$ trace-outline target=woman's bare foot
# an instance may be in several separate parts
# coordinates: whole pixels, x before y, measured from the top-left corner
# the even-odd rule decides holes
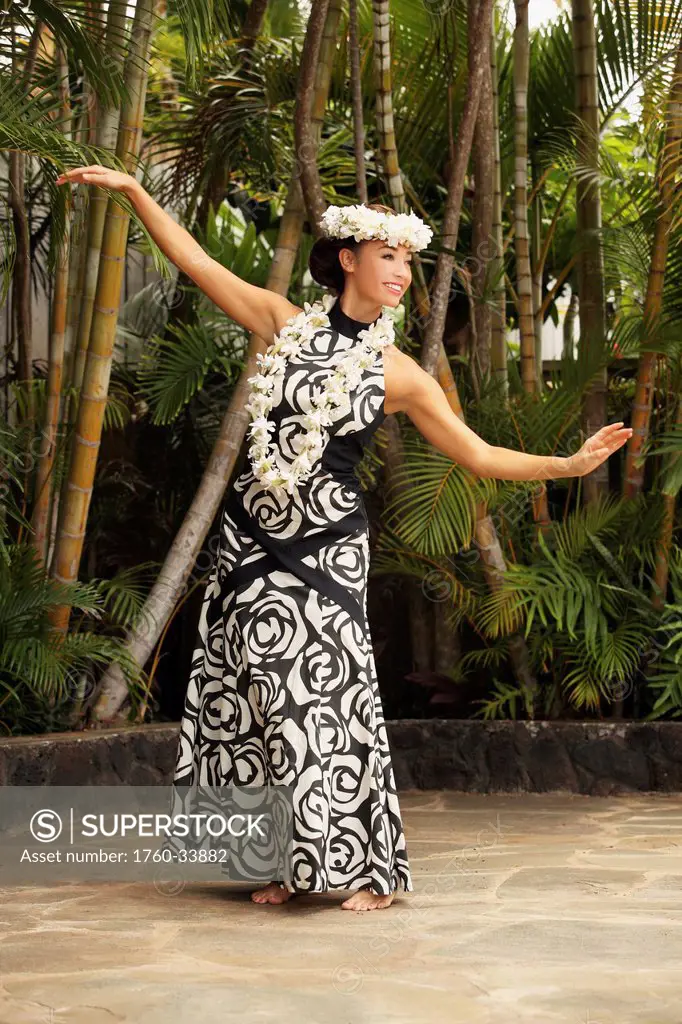
[[[258,903],[280,904],[285,902],[294,894],[285,888],[283,888],[276,882],[271,882],[265,887],[251,893],[251,900]]]
[[[387,895],[383,895],[375,893],[370,890],[362,889],[357,891],[341,904],[341,909],[360,911],[387,908],[391,903],[395,894],[395,890],[391,893]]]

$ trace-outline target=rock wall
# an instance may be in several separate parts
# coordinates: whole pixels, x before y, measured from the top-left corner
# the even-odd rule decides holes
[[[423,719],[386,722],[398,789],[442,789],[480,793],[560,791],[602,796],[637,791],[682,792],[682,724],[671,722],[582,723],[567,721],[544,722],[486,722],[467,720]],[[170,783],[176,754],[179,723],[159,723],[154,725],[0,739],[0,785],[149,785]]]

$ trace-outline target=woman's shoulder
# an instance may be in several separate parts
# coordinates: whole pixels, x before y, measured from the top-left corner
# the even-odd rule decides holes
[[[385,390],[385,408],[387,414],[406,410],[409,400],[419,389],[424,387],[425,383],[434,381],[423,369],[415,358],[399,349],[395,344],[384,346],[383,355]]]

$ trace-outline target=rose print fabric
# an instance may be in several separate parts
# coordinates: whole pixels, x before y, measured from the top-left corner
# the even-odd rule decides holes
[[[413,889],[366,613],[366,592],[369,563],[368,523],[361,489],[353,471],[366,444],[385,417],[383,362],[376,366],[365,370],[357,388],[350,392],[347,412],[330,427],[330,439],[312,474],[293,496],[264,489],[248,464],[231,486],[222,511],[219,550],[205,593],[185,703],[173,781],[178,786],[234,786],[288,785],[293,793],[291,877],[282,879],[290,891],[369,888],[384,895],[402,886],[407,892]],[[290,442],[298,434],[312,395],[340,350],[355,345],[358,331],[367,325],[345,316],[337,300],[329,313],[330,327],[321,327],[290,362],[276,406],[271,413],[283,458],[294,458]]]

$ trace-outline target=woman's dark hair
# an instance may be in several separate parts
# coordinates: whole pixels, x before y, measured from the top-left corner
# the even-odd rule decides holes
[[[362,243],[355,240],[353,236],[345,238],[332,238],[322,237],[317,239],[312,246],[309,258],[309,270],[314,280],[324,288],[335,291],[339,295],[343,292],[345,281],[345,274],[339,259],[341,249],[346,248],[356,251]],[[396,212],[389,207],[382,204],[371,203],[366,205],[371,209],[390,214]]]

